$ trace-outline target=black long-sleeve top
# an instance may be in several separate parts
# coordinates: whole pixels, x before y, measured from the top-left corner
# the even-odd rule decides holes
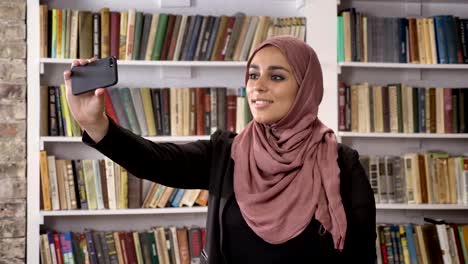
[[[373,193],[356,151],[342,144],[338,147],[340,174],[340,190],[348,224],[343,252],[334,251],[331,235],[327,233],[320,235],[320,223],[313,219],[307,228],[297,237],[280,245],[264,244],[248,227],[243,220],[237,205],[233,189],[233,174],[234,162],[231,158],[231,146],[235,133],[220,131],[215,132],[209,140],[201,140],[185,144],[163,143],[155,143],[134,134],[110,121],[109,129],[105,137],[96,145],[85,132],[83,136],[83,142],[96,149],[138,177],[176,188],[209,190],[208,212],[206,226],[206,243],[201,255],[201,263],[370,263],[374,263],[376,256],[375,240],[376,236],[375,203]],[[292,262],[291,256],[299,256],[306,256],[305,262]]]

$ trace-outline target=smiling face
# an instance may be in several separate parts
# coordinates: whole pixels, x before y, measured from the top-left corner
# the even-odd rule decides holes
[[[254,120],[263,124],[272,124],[280,120],[288,113],[294,102],[298,89],[298,85],[293,75],[293,71],[286,58],[280,50],[273,46],[266,46],[256,53],[249,66],[248,72],[249,74],[246,89],[249,104]]]

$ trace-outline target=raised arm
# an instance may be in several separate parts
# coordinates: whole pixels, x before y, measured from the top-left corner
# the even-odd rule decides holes
[[[64,74],[64,79],[67,90],[67,99],[72,115],[84,131],[83,141],[122,166],[135,176],[157,182],[172,187],[192,189],[208,189],[211,148],[211,141],[201,141],[180,145],[169,143],[163,143],[157,144],[143,138],[113,123],[105,114],[103,91],[102,87],[94,91],[76,96],[72,94],[71,71],[67,70]],[[84,67],[95,58],[88,60],[74,60],[71,67]]]
[[[210,140],[202,140],[185,144],[163,143],[155,143],[132,133],[132,132],[117,125],[110,118],[107,134],[98,143],[94,143],[87,133],[83,134],[83,142],[93,147],[126,169],[135,176],[173,187],[191,189],[208,189],[211,156],[212,150]]]

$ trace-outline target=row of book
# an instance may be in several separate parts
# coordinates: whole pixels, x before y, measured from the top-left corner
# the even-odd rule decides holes
[[[379,156],[369,155],[360,155],[360,161],[369,178],[370,183],[373,190],[376,203],[397,203],[420,204],[461,204],[468,205],[468,156],[462,156],[450,155],[446,152],[440,151],[429,151],[424,153],[407,153],[400,156],[392,155]]]
[[[69,108],[66,93],[66,88],[64,84],[58,86],[41,86],[41,91],[40,98],[41,102],[40,115],[41,125],[40,132],[41,136],[82,136],[82,129],[72,115]]]
[[[41,209],[46,211],[55,210],[89,210],[112,209],[177,207],[207,206],[208,190],[183,189],[173,188],[151,182],[148,191],[144,192],[144,181],[128,172],[125,168],[107,158],[98,160],[73,160],[59,159],[43,150],[40,154],[41,203]]]
[[[156,183],[152,183],[147,193],[142,206],[144,208],[153,208],[176,207],[181,207],[185,206],[189,207],[198,206],[207,206],[208,202],[208,190],[194,189],[185,189],[175,188]]]
[[[248,16],[240,12],[230,15],[213,16],[209,15],[180,15],[165,13],[145,13],[132,8],[127,11],[112,11],[108,8],[103,8],[96,12],[84,10],[58,9],[49,9],[45,4],[40,7],[41,51],[41,57],[60,58],[86,58],[95,57],[102,58],[113,56],[125,60],[179,60],[190,61],[194,60],[207,61],[245,61],[257,45],[266,39],[278,35],[292,35],[305,40],[306,22],[304,17],[288,17]]]
[[[40,251],[41,263],[89,263],[93,264],[104,263],[162,263],[185,264],[200,260],[201,251],[205,243],[206,229],[202,227],[179,227],[173,226],[165,227],[159,226],[146,231],[98,231],[87,229],[83,232],[63,232],[45,231],[40,236]],[[377,237],[376,241],[377,263],[466,263],[468,259],[468,225],[464,224],[445,223],[443,220],[429,224],[379,224],[376,228]]]
[[[438,64],[453,64],[468,63],[468,19],[464,19],[451,15],[439,15],[431,17],[377,17],[357,12],[354,7],[341,11],[338,17],[338,61],[343,62],[382,62],[405,63]]]
[[[468,224],[463,224],[447,223],[443,221],[435,221],[429,220],[433,223],[415,224],[379,224],[376,231],[377,235],[376,245],[377,259],[376,263],[380,264],[385,263],[419,264],[426,263],[448,263],[459,264],[468,263]]]
[[[114,264],[134,263],[149,264],[155,263],[166,264],[182,264],[199,263],[202,249],[205,244],[206,231],[205,227],[193,226],[187,226],[177,227],[172,225],[170,226],[157,226],[149,230],[139,231],[102,231],[86,229],[82,232],[57,232],[49,230],[41,232],[40,239],[40,253],[41,263],[46,264],[62,263],[91,264],[101,264],[105,263]]]
[[[138,135],[147,136],[180,136],[209,135],[218,129],[240,132],[252,118],[246,98],[244,87],[237,89],[222,87],[176,88],[133,88],[124,87],[120,88],[105,88],[105,106],[106,112],[116,123]],[[65,88],[62,84],[60,87],[56,86],[43,87],[43,106],[42,127],[44,128],[43,135],[60,136],[81,136],[82,131],[70,113],[65,95]]]
[[[343,82],[338,82],[338,114],[339,130],[343,131],[364,132],[421,133],[468,133],[468,88],[416,87],[400,83],[394,83],[386,85],[363,83],[347,84]]]

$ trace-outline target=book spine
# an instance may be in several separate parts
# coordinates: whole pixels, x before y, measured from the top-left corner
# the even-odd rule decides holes
[[[94,232],[90,230],[86,230],[85,233],[86,239],[87,251],[89,255],[89,259],[92,264],[97,263],[98,263],[95,245],[95,241],[94,243],[92,232]]]
[[[75,173],[78,180],[77,182],[78,184],[78,189],[80,204],[81,209],[88,209],[88,201],[86,192],[85,177],[83,171],[83,162],[80,160],[74,160],[75,166]]]
[[[468,64],[468,19],[461,19],[460,22],[460,39],[462,47],[463,55],[463,63]]]
[[[145,60],[146,51],[148,46],[148,42],[150,31],[152,19],[152,14],[144,14],[143,19],[143,24],[141,42],[140,53],[138,57],[139,60]]]
[[[119,43],[120,45],[120,13],[118,12],[110,12],[110,55],[115,57],[120,60]]]
[[[101,31],[101,22],[100,15],[99,13],[95,13],[92,15],[93,23],[93,29],[92,27],[93,33],[93,57],[100,58],[101,58],[101,35],[100,37]]]
[[[132,60],[138,60],[140,55],[141,41],[142,32],[143,24],[143,13],[141,12],[136,12],[135,17],[134,35],[133,37],[134,41],[132,55]]]
[[[101,20],[100,27],[100,35],[101,41],[100,39],[101,58],[105,58],[110,56],[110,25],[111,27],[110,20],[110,13],[109,8],[102,8],[100,11]]]
[[[113,232],[108,231],[104,233],[105,241],[107,249],[107,253],[109,261],[110,264],[117,264],[119,263],[114,238]]]

